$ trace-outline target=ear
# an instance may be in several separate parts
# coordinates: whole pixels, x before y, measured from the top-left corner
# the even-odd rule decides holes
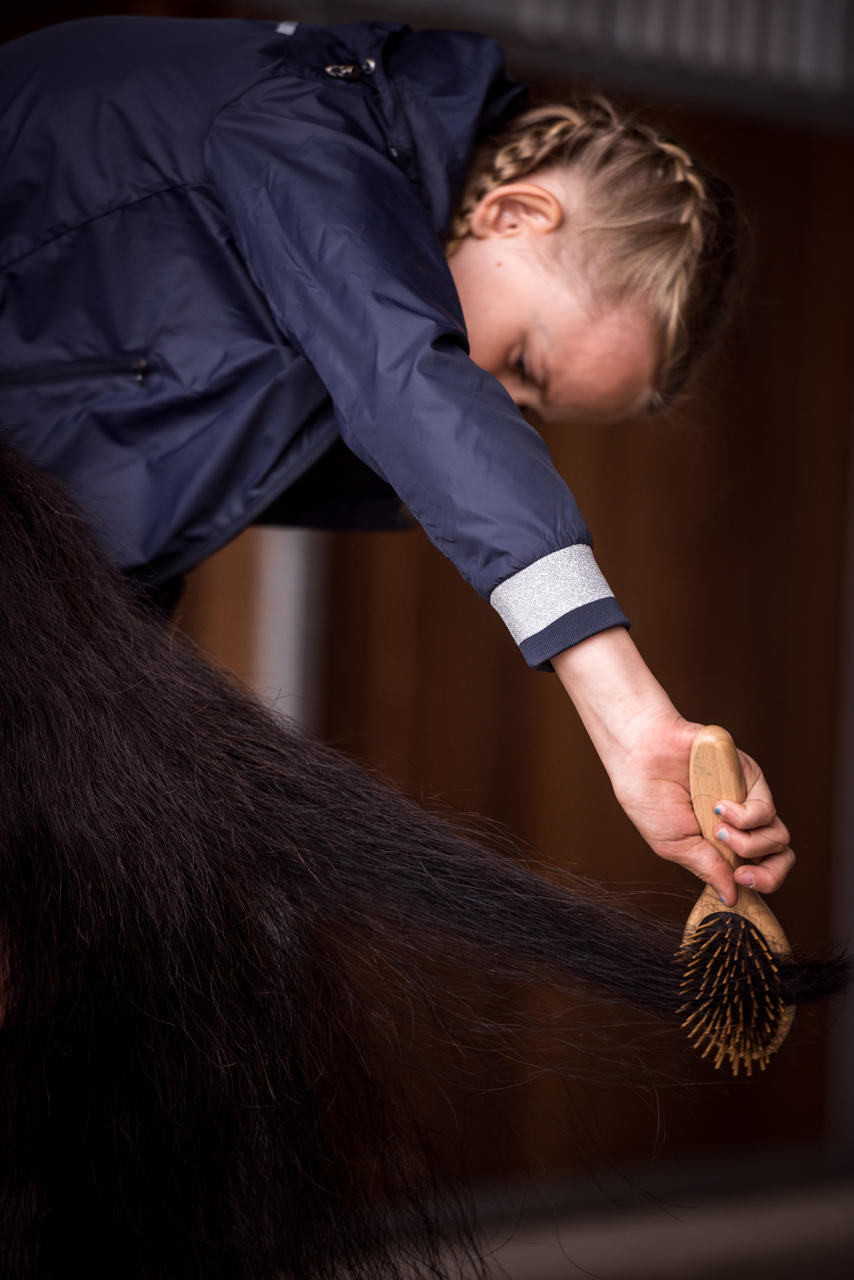
[[[557,229],[564,220],[564,211],[558,198],[549,190],[537,184],[528,182],[515,182],[498,186],[485,195],[475,207],[470,220],[470,232],[475,238],[509,237],[527,233],[544,234]]]

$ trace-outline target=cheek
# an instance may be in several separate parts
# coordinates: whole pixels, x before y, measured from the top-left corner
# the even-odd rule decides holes
[[[460,299],[469,339],[471,356],[475,363],[489,372],[497,375],[506,371],[512,336],[510,332],[519,309],[509,303],[509,284],[503,262],[494,258],[491,251],[481,242],[466,242],[449,262]]]
[[[471,357],[480,367],[497,376],[508,375],[514,328],[501,306],[500,301],[487,290],[479,290],[471,297],[468,310],[463,306],[469,338]]]
[[[467,321],[471,357],[473,361],[488,372],[496,374],[500,372],[500,365],[496,353],[496,344],[493,339],[488,322],[481,322],[476,317],[471,321]]]

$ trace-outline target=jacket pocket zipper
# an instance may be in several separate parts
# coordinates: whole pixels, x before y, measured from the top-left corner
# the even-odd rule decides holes
[[[17,370],[0,370],[0,386],[18,386],[35,385],[41,382],[69,381],[94,377],[125,374],[134,378],[141,385],[151,369],[151,363],[146,356],[129,355],[123,357],[108,359],[93,359],[33,366]]]

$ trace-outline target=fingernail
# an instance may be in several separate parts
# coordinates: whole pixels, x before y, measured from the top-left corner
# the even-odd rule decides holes
[[[741,877],[739,883],[747,887],[752,888],[755,886],[755,876],[751,873],[747,873]]]
[[[714,813],[719,816],[723,816],[725,809],[723,804],[717,804],[714,810]]]
[[[728,833],[727,829],[722,827],[715,833],[718,840],[724,842],[728,842]]]
[[[719,898],[723,905],[728,906],[726,896],[721,892],[719,892]]]

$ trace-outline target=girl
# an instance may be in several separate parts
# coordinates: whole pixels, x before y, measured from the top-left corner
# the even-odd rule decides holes
[[[628,638],[623,615],[594,559],[588,533],[572,497],[519,408],[562,421],[599,422],[634,414],[676,394],[716,327],[735,264],[735,218],[728,190],[652,130],[621,121],[607,104],[524,112],[524,93],[504,76],[500,51],[488,38],[367,23],[327,29],[260,22],[113,18],[68,24],[34,34],[0,49],[0,160],[4,177],[0,321],[0,414],[18,449],[69,483],[113,560],[155,594],[274,506],[280,519],[310,481],[315,520],[372,493],[380,477],[384,518],[394,520],[396,494],[508,625],[529,665],[554,670],[580,713],[626,811],[655,851],[686,866],[734,903],[737,886],[722,857],[700,837],[687,797],[687,756],[696,727],[680,717]],[[721,836],[748,862],[735,879],[765,892],[778,887],[795,857],[759,768],[746,757],[747,803],[721,805]],[[323,494],[329,474],[344,493]]]
[[[0,1274],[20,1280],[66,1276],[321,1280],[446,1274],[442,1220],[425,1136],[397,1087],[417,1065],[407,1029],[414,1010],[445,1039],[449,1021],[470,1044],[513,1048],[513,1026],[478,1017],[469,978],[593,985],[600,994],[671,1014],[681,1002],[672,935],[568,876],[546,878],[473,842],[273,718],[164,631],[103,562],[103,549],[147,591],[156,591],[270,507],[336,506],[323,481],[347,471],[346,505],[366,494],[393,519],[395,491],[507,622],[532,666],[553,666],[580,710],[628,811],[661,854],[681,860],[733,899],[733,881],[698,835],[685,788],[692,726],[681,720],[632,647],[572,500],[516,405],[580,421],[620,416],[675,393],[711,331],[730,269],[726,194],[668,142],[620,122],[606,105],[525,113],[490,40],[372,25],[282,32],[265,23],[108,20],[54,28],[0,50],[3,196],[2,413],[18,452],[0,446],[0,996]],[[727,831],[761,889],[778,883],[793,858],[758,769],[751,763],[748,805],[727,807]],[[838,988],[840,966],[783,964],[784,997],[794,1003]],[[47,470],[75,491],[85,522]]]

